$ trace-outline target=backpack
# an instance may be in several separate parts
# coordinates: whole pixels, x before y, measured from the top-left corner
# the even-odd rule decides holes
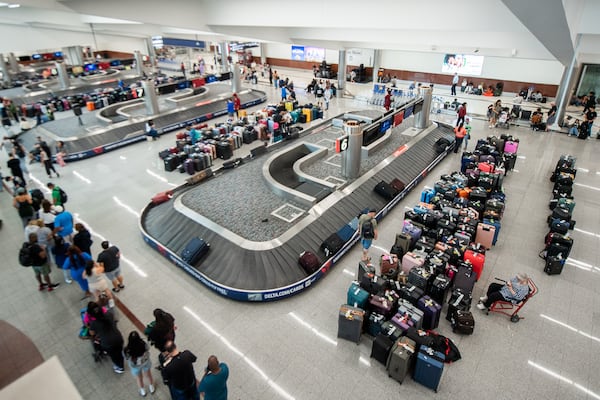
[[[26,267],[30,267],[33,266],[33,258],[31,252],[31,248],[29,242],[24,242],[20,250],[19,251],[19,262],[22,266]]]
[[[369,220],[362,223],[361,231],[363,238],[368,239],[373,239],[375,235],[374,234],[374,229],[373,225],[372,220]]]
[[[60,197],[61,204],[65,204],[68,200],[68,196],[59,186],[58,189]]]

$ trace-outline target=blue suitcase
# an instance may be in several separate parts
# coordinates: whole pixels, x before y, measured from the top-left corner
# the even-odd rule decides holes
[[[413,378],[415,381],[437,392],[444,368],[445,357],[443,353],[434,351],[431,347],[421,346],[418,353]]]
[[[483,221],[484,224],[487,224],[495,227],[495,230],[493,239],[492,244],[495,245],[497,241],[500,232],[501,226],[501,224],[499,220],[494,219],[490,219],[484,218]]]
[[[338,231],[337,234],[339,237],[344,243],[349,241],[355,233],[356,233],[357,229],[355,229],[349,224],[347,224]]]
[[[358,282],[353,282],[348,290],[347,297],[347,304],[357,308],[365,309],[369,298],[369,293],[365,290],[359,286]]]
[[[186,246],[182,252],[181,257],[183,261],[192,266],[195,266],[202,256],[206,254],[210,250],[210,245],[200,238],[196,237],[191,240]]]
[[[420,201],[426,203],[430,203],[432,199],[435,194],[435,192],[434,190],[430,188],[427,188],[422,191]]]

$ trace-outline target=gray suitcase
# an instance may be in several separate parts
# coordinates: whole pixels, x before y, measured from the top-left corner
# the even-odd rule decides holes
[[[419,309],[408,301],[404,299],[400,299],[398,303],[398,313],[403,314],[408,314],[409,318],[413,321],[415,329],[421,329],[422,327],[423,319],[424,315],[423,311]]]
[[[368,264],[364,261],[359,261],[357,280],[358,281],[360,282],[362,278],[365,273],[370,273],[374,274],[376,273],[376,269],[374,265],[370,264],[371,263]]]
[[[395,245],[397,247],[403,248],[402,249],[404,254],[408,252],[411,244],[412,238],[411,236],[405,233],[398,233],[400,234],[396,234]]]
[[[396,341],[391,350],[388,358],[386,367],[389,376],[401,383],[402,383],[409,371],[413,362],[415,351],[416,353],[416,343],[408,337],[402,337],[397,341]]]
[[[353,307],[349,305],[342,305],[339,310],[338,329],[338,333],[337,337],[358,343],[360,342],[361,335],[363,328],[364,317],[365,313],[362,309]]]

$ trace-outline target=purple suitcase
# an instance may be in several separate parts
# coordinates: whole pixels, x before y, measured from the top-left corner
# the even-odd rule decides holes
[[[383,315],[387,318],[391,315],[393,306],[393,302],[390,301],[384,297],[375,295],[372,295],[369,299],[368,303],[369,303],[368,307],[370,311]]]
[[[408,220],[405,220],[403,224],[403,228],[402,232],[411,236],[411,247],[414,246],[418,239],[421,237],[422,231],[420,228],[413,224],[413,222]]]
[[[424,295],[418,302],[417,307],[422,310],[424,315],[423,322],[423,329],[428,330],[434,329],[438,327],[442,308],[440,304],[439,304],[429,297],[430,296]]]
[[[407,331],[409,327],[414,326],[414,323],[407,314],[396,313],[393,317],[392,316],[391,322],[402,330],[403,333]]]

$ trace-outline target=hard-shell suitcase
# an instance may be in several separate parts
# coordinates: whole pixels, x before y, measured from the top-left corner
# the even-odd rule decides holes
[[[319,269],[320,263],[318,257],[313,253],[309,251],[305,251],[300,254],[298,263],[304,270],[309,275],[313,273]]]
[[[547,256],[545,265],[544,270],[548,275],[552,275],[561,274],[565,263],[565,259],[562,256],[559,255],[555,256]]]
[[[342,305],[339,310],[338,327],[338,332],[337,337],[354,342],[359,344],[362,332],[365,313],[364,310],[347,305]]]
[[[401,266],[402,270],[408,275],[413,268],[421,266],[424,264],[424,258],[417,254],[413,252],[409,252],[403,255]]]
[[[371,273],[367,273],[362,276],[360,282],[360,286],[369,292],[369,293],[374,294],[379,293],[381,289],[385,282],[383,278],[375,274]]]
[[[420,288],[425,292],[428,290],[429,282],[432,276],[431,272],[427,269],[423,267],[416,267],[412,268],[408,274],[408,282]]]
[[[485,254],[469,249],[464,252],[464,261],[467,261],[471,263],[472,269],[476,276],[476,280],[479,280],[483,271],[485,264]]]
[[[389,354],[392,347],[394,343],[394,340],[388,336],[380,332],[375,338],[372,345],[372,348],[370,357],[375,359],[384,365],[386,365]]]
[[[435,351],[429,347],[421,347],[418,352],[413,379],[417,382],[437,392],[444,368],[445,357],[443,353]]]
[[[390,255],[382,255],[380,259],[380,267],[381,275],[387,275],[389,274],[391,270],[393,270],[397,271],[398,269],[398,260],[397,258]]]
[[[420,201],[426,203],[431,203],[431,201],[435,194],[435,190],[430,188],[427,188],[423,190],[421,194]]]
[[[421,236],[422,232],[422,229],[417,226],[411,221],[405,220],[403,224],[403,228],[402,232],[407,234],[411,236],[411,246],[414,246],[417,241]]]
[[[385,321],[381,326],[381,334],[385,335],[391,338],[395,341],[399,339],[402,335],[403,331],[390,321]]]
[[[357,281],[359,281],[360,282],[363,276],[364,275],[368,273],[375,274],[376,270],[375,266],[370,263],[360,260],[358,266]]]
[[[411,236],[407,234],[402,232],[403,233],[396,234],[396,236],[394,246],[402,250],[402,254],[393,253],[396,254],[400,257],[402,256],[409,251],[410,245],[411,247],[412,238]]]
[[[402,337],[394,343],[390,352],[387,362],[386,367],[389,376],[401,383],[402,383],[412,366],[412,360],[414,359],[414,355],[416,351],[416,343],[412,340],[406,337]]]
[[[453,332],[457,333],[468,334],[472,334],[474,330],[475,322],[472,314],[470,311],[466,311],[455,309],[450,317],[450,321],[452,328]]]
[[[482,223],[495,227],[493,240],[491,245],[495,245],[497,241],[501,228],[501,223],[499,220],[495,219],[488,218],[484,218]]]
[[[450,285],[450,279],[444,275],[440,274],[434,279],[429,291],[429,296],[439,304],[444,304],[445,302]]]
[[[190,174],[188,175],[192,175],[196,172],[194,162],[192,159],[186,159],[183,163],[184,168],[186,173]]]
[[[394,303],[382,296],[374,295],[369,297],[368,303],[368,307],[369,311],[375,312],[384,315],[387,319],[391,316]]]
[[[337,233],[333,233],[321,244],[320,248],[324,253],[326,258],[330,257],[337,253],[342,247],[344,245],[344,241],[341,239]]]
[[[425,295],[418,302],[417,307],[422,311],[424,315],[423,320],[423,329],[429,330],[434,329],[439,325],[439,321],[441,313],[442,306],[435,301],[429,296]]]
[[[181,253],[181,257],[183,261],[192,266],[195,266],[200,259],[209,251],[210,245],[202,239],[198,237],[195,237],[189,242]]]
[[[414,326],[414,322],[413,321],[408,314],[406,314],[396,313],[391,319],[390,321],[397,326],[404,332],[412,326]]]
[[[403,285],[398,292],[401,298],[406,300],[410,302],[411,304],[416,305],[419,299],[424,295],[424,291],[422,289],[415,286],[411,284]]]
[[[152,197],[151,201],[153,205],[156,205],[161,204],[168,201],[169,200],[173,197],[173,192],[170,190],[162,192],[161,192]]]
[[[398,313],[403,315],[407,315],[412,321],[415,328],[420,329],[422,328],[423,320],[424,315],[422,311],[415,306],[415,305],[404,299],[400,299],[398,302]]]
[[[495,233],[495,227],[491,225],[480,223],[477,227],[477,234],[476,232],[475,242],[480,244],[487,249],[489,249],[492,247]]]
[[[387,200],[392,200],[398,193],[391,185],[384,181],[380,181],[374,188],[373,190],[378,194]]]
[[[351,305],[358,308],[365,309],[367,305],[370,296],[368,292],[359,286],[358,282],[352,282],[348,290],[347,295],[347,304]]]
[[[505,172],[513,170],[515,166],[517,157],[516,154],[506,153],[503,156],[503,161]]]
[[[382,326],[385,321],[385,316],[375,313],[370,313],[368,318],[366,322],[365,332],[374,337],[375,337],[382,332]]]
[[[168,156],[163,160],[164,162],[165,171],[169,172],[175,170],[179,164],[179,158],[175,156],[171,155],[169,156]]]
[[[227,141],[221,141],[217,143],[216,148],[217,157],[223,159],[227,160],[233,156],[233,150],[231,144]]]
[[[473,272],[472,268],[468,268],[463,266],[460,266],[454,276],[453,289],[459,288],[465,293],[472,293],[475,284],[477,279],[477,276],[475,272]]]

